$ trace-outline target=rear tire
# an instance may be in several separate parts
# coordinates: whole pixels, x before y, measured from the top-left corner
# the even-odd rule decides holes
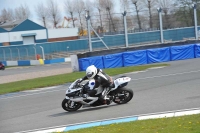
[[[77,111],[80,107],[81,109],[82,104],[77,102],[74,102],[74,105],[71,107],[70,108],[71,101],[67,99],[64,99],[62,102],[62,108],[66,111],[70,112],[73,111]]]
[[[116,91],[114,97],[113,102],[119,104],[123,104],[127,103],[132,99],[134,94],[133,91],[133,90],[123,87],[124,88],[121,88],[117,90]]]
[[[0,70],[5,70],[5,66],[3,66]]]

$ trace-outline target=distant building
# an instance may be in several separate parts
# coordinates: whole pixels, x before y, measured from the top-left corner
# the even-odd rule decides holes
[[[13,45],[28,44],[32,44],[42,42],[47,42],[47,29],[44,27],[39,25],[28,19],[25,20],[11,21],[5,23],[1,25],[0,26],[2,28],[8,31],[0,33],[0,45],[6,46],[9,45]]]
[[[69,28],[55,29],[51,29],[49,30],[42,26],[28,19],[24,20],[21,20],[5,22],[6,23],[0,23],[0,46],[19,45],[28,44],[41,43],[51,41],[49,42],[58,41],[71,40],[78,39],[78,28]]]

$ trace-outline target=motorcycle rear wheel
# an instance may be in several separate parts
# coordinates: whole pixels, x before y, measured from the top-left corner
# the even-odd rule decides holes
[[[127,103],[132,99],[134,94],[133,91],[133,90],[123,87],[124,88],[121,88],[115,92],[115,93],[114,97],[113,102],[119,104],[123,104]]]
[[[5,69],[4,65],[0,70],[5,70]]]
[[[70,105],[72,101],[68,100],[69,99],[64,99],[62,102],[62,108],[66,111],[70,112],[73,111],[77,111],[80,107],[81,109],[82,104],[77,102],[74,102],[74,104],[71,108]]]

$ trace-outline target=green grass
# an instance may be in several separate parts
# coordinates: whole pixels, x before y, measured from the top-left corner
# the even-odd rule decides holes
[[[115,124],[108,125],[82,129],[74,130],[66,132],[67,133],[200,133],[200,114],[196,114],[198,115],[193,115],[178,117],[166,118],[154,119],[144,120],[132,122]]]
[[[54,76],[50,76],[46,77],[32,79],[19,81],[15,82],[0,84],[0,94],[4,94],[8,93],[21,91],[26,90],[51,86],[60,85],[66,83],[71,82],[79,78],[82,78],[85,74],[85,72],[76,72],[72,73],[68,73]],[[104,71],[111,76],[135,71],[139,71],[144,70],[148,68],[155,67],[164,66],[168,66],[168,64],[154,64],[152,65],[137,66],[127,67],[117,68],[105,69]]]

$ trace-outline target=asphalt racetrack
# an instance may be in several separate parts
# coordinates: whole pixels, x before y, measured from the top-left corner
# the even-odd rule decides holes
[[[200,58],[171,62],[167,62],[170,66],[162,68],[150,69],[143,72],[124,74],[131,77],[132,81],[128,85],[129,88],[133,89],[134,93],[134,97],[128,104],[120,105],[113,104],[110,106],[99,107],[93,108],[85,108],[75,112],[66,112],[62,109],[61,104],[62,101],[65,97],[65,91],[69,84],[64,85],[50,88],[42,90],[38,90],[22,92],[14,94],[4,95],[0,95],[0,133],[8,133],[24,131],[37,129],[70,124],[106,119],[120,117],[152,113],[194,108],[200,108]]]
[[[50,73],[52,71],[50,70],[57,69],[67,68],[66,67],[68,68],[72,66],[71,65],[70,63],[62,63],[60,64],[44,65],[33,66],[21,67],[6,68],[6,70],[1,72],[0,75],[0,76],[4,76],[18,74],[24,73],[22,74],[28,73],[42,71],[46,71],[47,69]]]

